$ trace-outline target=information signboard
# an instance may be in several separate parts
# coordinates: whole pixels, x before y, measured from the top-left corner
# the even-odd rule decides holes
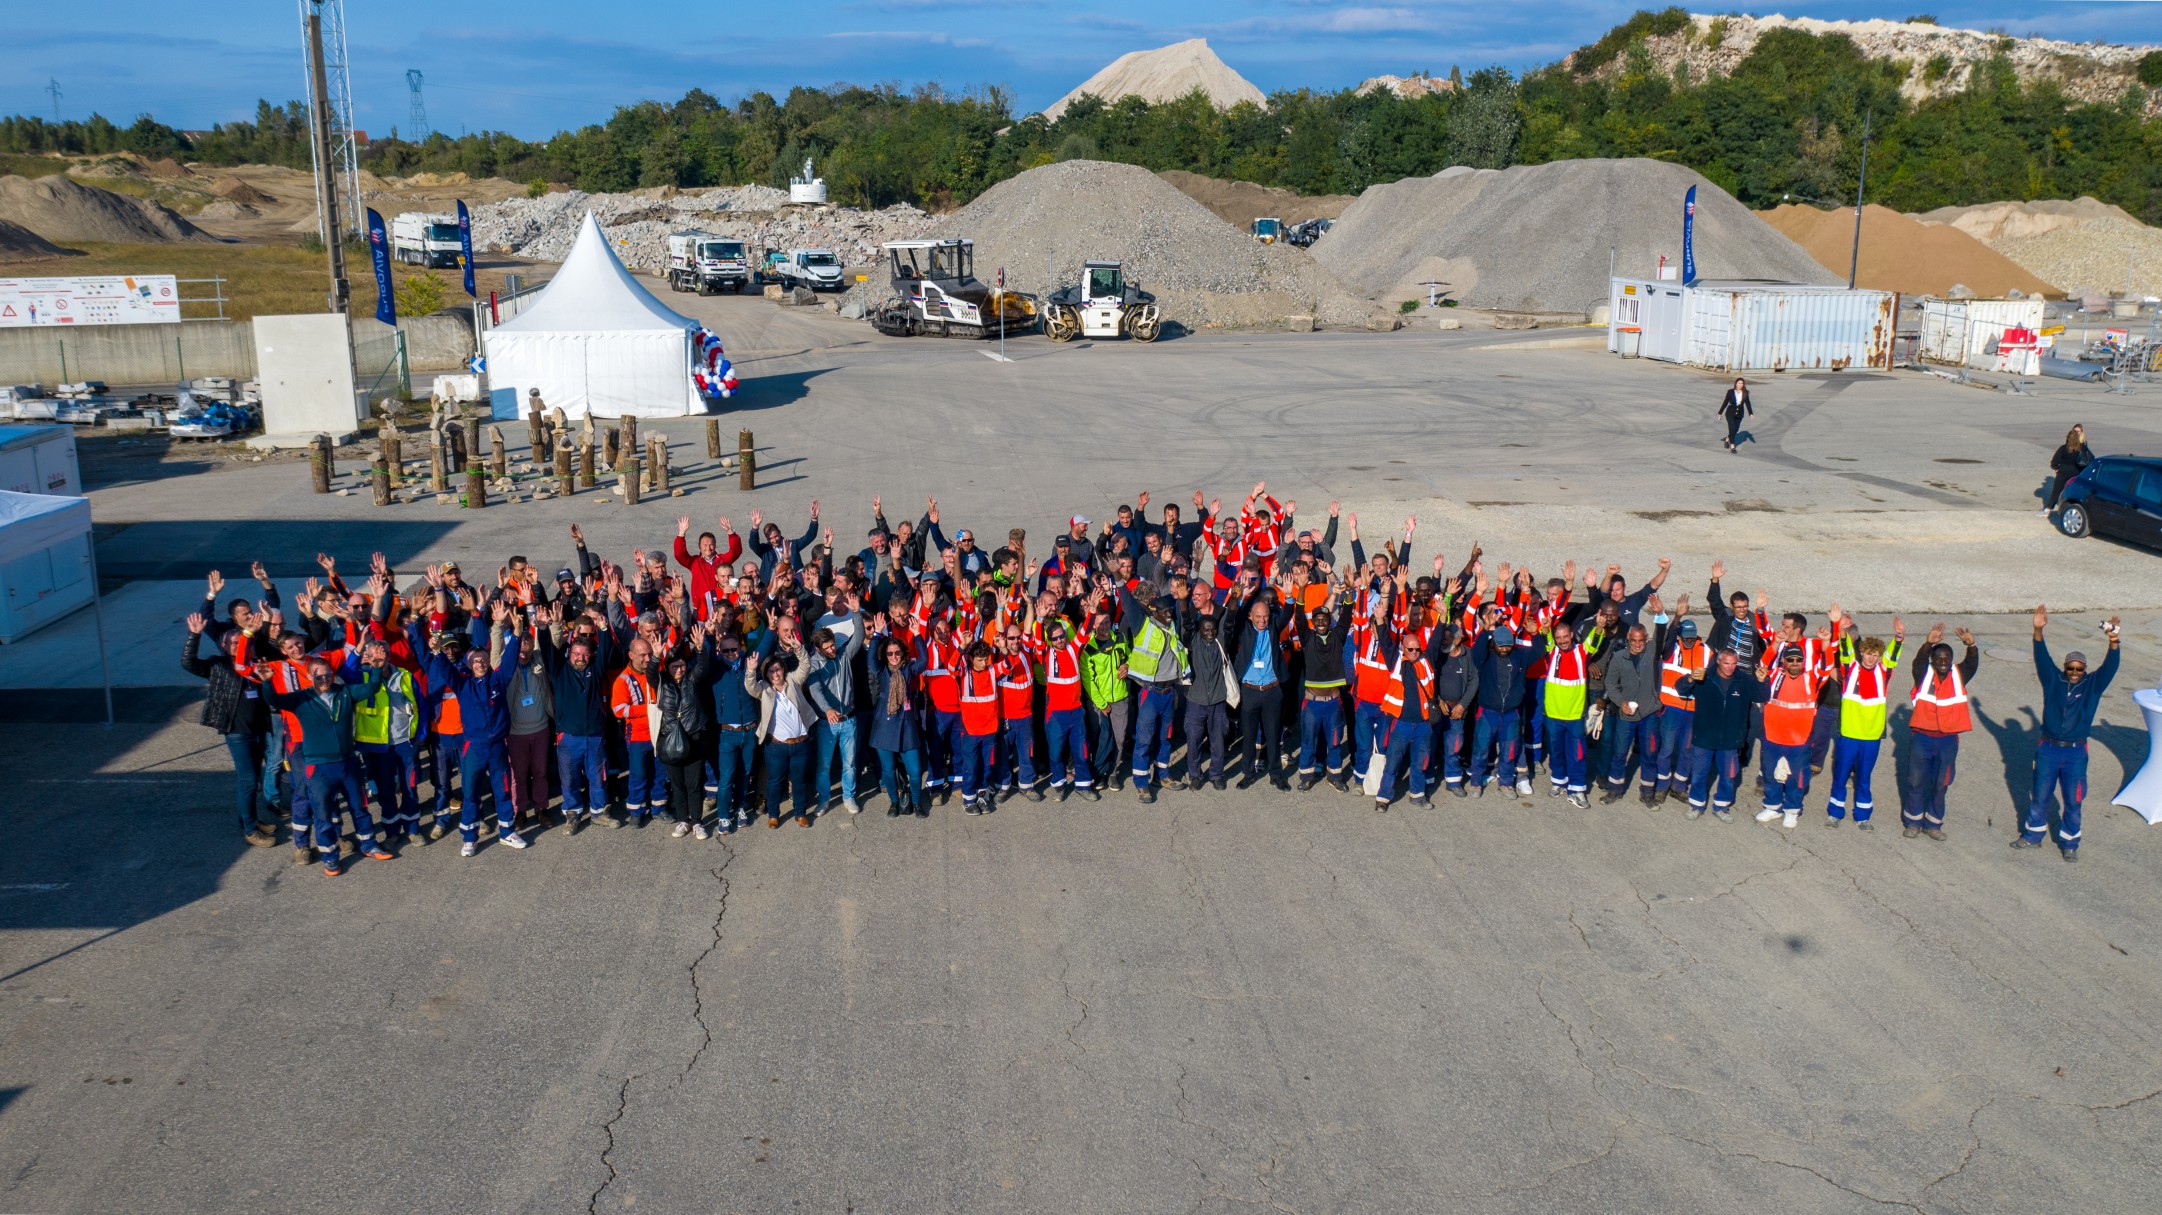
[[[0,278],[0,327],[177,323],[181,318],[176,275],[131,275],[127,276],[80,276],[41,278]]]

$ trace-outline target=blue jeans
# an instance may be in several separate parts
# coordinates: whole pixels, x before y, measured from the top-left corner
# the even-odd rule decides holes
[[[1677,791],[1683,790],[1688,784],[1694,717],[1693,710],[1679,710],[1668,704],[1657,716],[1657,763],[1656,774],[1651,783],[1655,789],[1670,787]]]
[[[1559,719],[1545,718],[1550,783],[1557,788],[1566,786],[1569,793],[1578,794],[1585,792],[1588,784],[1585,744],[1585,725],[1583,719]]]
[[[1616,791],[1625,790],[1628,780],[1628,769],[1632,744],[1637,752],[1636,759],[1640,781],[1646,792],[1657,788],[1657,725],[1663,713],[1657,712],[1639,721],[1629,721],[1617,710],[1610,710],[1606,718],[1605,730],[1608,736],[1610,759],[1606,776],[1609,786]]]
[[[1022,789],[1035,789],[1037,778],[1033,757],[1034,732],[1032,719],[1027,718],[1009,719],[1002,720],[999,768],[1001,786],[1009,792],[1015,788],[1016,772],[1018,772],[1018,787]]]
[[[1767,807],[1798,815],[1801,811],[1809,780],[1808,742],[1791,745],[1773,743],[1767,739],[1762,745],[1760,759]],[[1774,778],[1781,759],[1787,764],[1787,775],[1783,781]]]
[[[1300,716],[1301,745],[1298,768],[1301,777],[1315,777],[1317,761],[1324,763],[1329,776],[1336,777],[1343,773],[1343,751],[1341,739],[1342,714],[1340,697],[1332,693],[1325,698],[1305,697]]]
[[[604,737],[561,734],[557,737],[558,776],[562,791],[563,811],[567,820],[606,810],[608,802],[606,779],[606,748]]]
[[[714,769],[716,780],[717,830],[724,833],[732,830],[740,811],[739,792],[746,790],[756,751],[756,728],[736,730],[716,726],[715,731]]]
[[[918,748],[900,751],[878,749],[882,784],[891,807],[899,810],[912,811],[923,805],[923,754]]]
[[[1710,750],[1693,746],[1689,750],[1688,777],[1688,799],[1692,809],[1700,811],[1705,808],[1708,794],[1712,810],[1729,811],[1734,800],[1740,762],[1738,749]]]
[[[1858,823],[1868,823],[1873,812],[1872,777],[1882,742],[1882,738],[1863,740],[1846,737],[1842,734],[1835,738],[1832,751],[1833,782],[1830,791],[1827,813],[1832,820],[1845,818],[1845,804],[1850,775],[1854,792],[1854,820]]]
[[[420,819],[420,809],[418,793],[418,742],[399,744],[363,745],[360,755],[368,776],[375,786],[381,818],[387,833],[394,836],[417,829]]]
[[[1419,718],[1399,719],[1385,716],[1382,739],[1385,761],[1381,786],[1377,796],[1384,800],[1391,798],[1397,782],[1408,771],[1411,796],[1423,799],[1427,786],[1425,771],[1432,738],[1430,723]]]
[[[625,808],[627,817],[635,820],[649,817],[655,812],[666,808],[668,794],[659,772],[651,742],[626,741],[626,765]]]
[[[1470,776],[1471,784],[1484,785],[1492,774],[1488,753],[1490,746],[1497,749],[1500,784],[1513,787],[1517,782],[1518,736],[1521,719],[1521,708],[1493,709],[1481,706],[1477,711]]]
[[[2059,847],[2068,852],[2077,849],[2081,837],[2082,805],[2086,791],[2087,747],[2086,742],[2060,743],[2045,739],[2038,744],[2032,799],[2022,824],[2021,838],[2038,843],[2048,834],[2047,808],[2053,793],[2061,798],[2062,808],[2058,837]]]
[[[337,801],[342,796],[353,819],[356,839],[363,853],[373,848],[375,841],[374,824],[366,808],[357,764],[341,760],[303,765],[302,776],[307,785],[313,811],[314,840],[318,851],[332,863],[336,863],[340,830]]]
[[[1051,785],[1055,788],[1067,784],[1070,765],[1073,785],[1081,790],[1092,786],[1092,776],[1085,710],[1076,707],[1071,709],[1048,711],[1045,717],[1048,771]]]
[[[961,755],[965,735],[958,711],[948,712],[933,708],[930,712],[930,728],[927,739],[931,773],[930,783],[935,786],[942,783],[955,788],[962,784]]]
[[[815,751],[815,740],[808,736],[791,743],[769,738],[763,745],[765,802],[768,818],[779,820],[781,814],[784,785],[793,789],[794,808],[797,816],[806,820],[811,817],[813,801],[811,773]]]
[[[499,831],[514,830],[514,810],[509,793],[509,767],[506,740],[465,736],[459,766],[462,794],[460,798],[460,828],[464,842],[477,842],[482,796],[494,801]]]
[[[1131,775],[1138,788],[1146,789],[1169,772],[1172,728],[1176,714],[1178,695],[1175,688],[1144,685],[1138,691],[1135,721]]]
[[[252,833],[257,827],[257,809],[261,802],[267,745],[265,736],[240,733],[231,733],[224,736],[235,771],[235,804],[240,828],[243,833]]]
[[[857,721],[852,717],[846,717],[837,725],[821,716],[817,724],[818,752],[813,784],[819,800],[823,802],[836,752],[838,751],[841,763],[840,789],[844,800],[854,801],[856,796],[856,755]]]
[[[1910,734],[1913,745],[1912,795],[1902,810],[1903,825],[1910,829],[1940,830],[1944,822],[1946,794],[1955,777],[1959,734],[1932,735],[1916,731]]]
[[[432,759],[434,787],[434,814],[436,822],[448,819],[453,802],[453,777],[459,774],[462,768],[461,756],[464,750],[465,735],[459,734],[437,734],[432,736]]]

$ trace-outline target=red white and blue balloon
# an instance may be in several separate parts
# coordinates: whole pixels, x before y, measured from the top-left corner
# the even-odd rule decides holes
[[[700,327],[693,337],[695,356],[693,375],[694,384],[704,397],[726,399],[740,386],[718,336],[708,329]]]

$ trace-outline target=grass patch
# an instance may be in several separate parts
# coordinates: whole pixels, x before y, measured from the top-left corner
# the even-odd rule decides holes
[[[31,178],[63,174],[72,163],[69,159],[30,154],[0,153],[0,175],[16,175]]]
[[[87,256],[36,260],[0,260],[0,277],[171,274],[186,280],[224,276],[225,316],[230,319],[250,319],[258,315],[320,313],[327,307],[328,275],[325,257],[294,246],[184,242],[165,244],[121,244],[90,242],[59,242],[83,250]],[[354,316],[373,316],[377,298],[370,266],[364,255],[347,261]],[[454,306],[465,302],[457,269],[432,271],[442,284],[442,300]],[[504,271],[484,267],[475,274],[482,302],[491,290],[502,290]],[[216,317],[214,305],[183,303],[184,316],[189,319]],[[213,288],[209,283],[182,286],[183,296],[208,295]],[[430,272],[394,265],[394,278],[401,280]]]

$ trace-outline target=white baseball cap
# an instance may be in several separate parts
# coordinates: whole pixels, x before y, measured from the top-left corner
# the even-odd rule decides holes
[[[1090,526],[1091,520],[1079,514],[1074,514],[1069,521],[1071,526]]]

